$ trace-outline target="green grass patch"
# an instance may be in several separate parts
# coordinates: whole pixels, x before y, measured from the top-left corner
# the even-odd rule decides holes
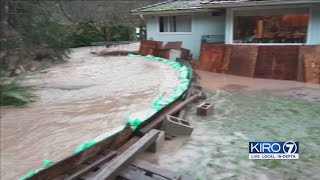
[[[24,105],[33,101],[34,101],[35,95],[31,93],[31,91],[29,88],[21,86],[19,83],[22,79],[20,78],[13,78],[5,77],[2,72],[1,76],[0,85],[0,90],[1,98],[0,105],[3,106],[11,106],[9,105],[17,106]]]

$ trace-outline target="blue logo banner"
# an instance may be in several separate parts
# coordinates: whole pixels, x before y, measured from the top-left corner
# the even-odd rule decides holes
[[[249,158],[252,159],[298,159],[299,157],[299,142],[288,141],[286,142],[270,142],[266,141],[268,142],[249,142]]]

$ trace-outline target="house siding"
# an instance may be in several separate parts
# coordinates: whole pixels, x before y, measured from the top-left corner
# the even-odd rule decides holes
[[[254,7],[226,8],[226,12],[225,16],[212,16],[210,12],[203,12],[191,13],[192,19],[192,28],[191,33],[159,33],[159,15],[145,15],[144,17],[146,21],[147,33],[147,39],[151,39],[155,40],[162,41],[166,43],[170,41],[183,41],[182,47],[190,49],[194,59],[198,59],[200,54],[201,38],[204,35],[224,35],[224,40],[225,44],[233,44],[233,18],[235,11],[240,10],[246,10],[250,11],[251,9],[264,11],[268,12],[268,9],[281,12],[285,9],[290,12],[290,11],[294,12],[294,9],[299,8],[308,8],[310,13],[309,19],[307,39],[307,45],[320,45],[320,4],[295,5],[281,6],[282,5],[276,6]]]
[[[192,23],[191,33],[159,33],[159,15],[150,15],[145,17],[146,21],[147,35],[147,39],[150,39],[162,41],[165,43],[171,41],[181,41],[183,42],[182,46],[190,50],[193,55],[193,58],[198,59],[199,57],[201,42],[201,37],[204,35],[224,35],[225,31],[225,16],[212,16],[210,12],[203,13],[196,13],[190,14],[192,18]]]
[[[308,44],[313,45],[319,45],[320,43],[320,4],[316,5],[315,5],[310,8],[310,13],[309,24],[308,35],[307,40]]]
[[[226,25],[225,30],[225,44],[232,44],[233,40],[233,10],[231,8],[227,8],[226,11],[226,15],[225,22],[226,20],[225,27]]]

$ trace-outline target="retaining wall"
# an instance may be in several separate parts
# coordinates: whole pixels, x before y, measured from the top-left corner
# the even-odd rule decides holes
[[[219,73],[223,73],[249,77],[273,79],[288,80],[293,80],[311,83],[316,83],[320,84],[320,45],[236,45],[214,44],[202,43],[201,48],[199,62],[196,68],[201,70]]]

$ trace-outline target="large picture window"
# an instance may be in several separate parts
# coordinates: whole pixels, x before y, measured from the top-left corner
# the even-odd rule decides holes
[[[297,11],[299,13],[281,13],[281,9],[276,13],[271,12],[263,14],[263,13],[256,13],[259,15],[251,15],[250,13],[244,14],[235,14],[234,18],[233,41],[235,43],[305,43],[306,41],[308,25],[308,21],[309,15],[305,12],[303,10]]]
[[[191,16],[185,15],[182,15],[178,16],[163,16],[159,17],[159,22],[160,32],[191,32]]]

